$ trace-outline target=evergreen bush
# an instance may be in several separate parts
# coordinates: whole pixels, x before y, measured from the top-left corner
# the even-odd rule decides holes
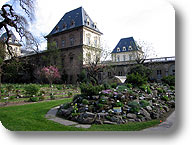
[[[28,85],[24,87],[25,93],[26,95],[32,97],[34,94],[36,96],[40,90],[39,86],[34,84],[29,84],[31,85]]]

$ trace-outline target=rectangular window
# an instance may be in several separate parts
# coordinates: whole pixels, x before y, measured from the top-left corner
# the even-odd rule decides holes
[[[90,37],[87,37],[87,45],[90,45]]]
[[[157,78],[160,79],[162,78],[162,71],[161,70],[157,70]]]
[[[62,40],[62,48],[66,47],[65,46],[65,40]]]
[[[73,56],[71,56],[70,59],[70,63],[74,62],[73,61]]]
[[[123,61],[126,61],[126,57],[127,56],[123,55]]]
[[[95,43],[95,47],[97,47],[97,38],[95,38],[94,43]]]
[[[73,46],[74,44],[74,38],[72,38],[74,37],[70,38],[70,45]]]

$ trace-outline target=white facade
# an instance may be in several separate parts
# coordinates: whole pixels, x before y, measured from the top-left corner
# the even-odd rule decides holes
[[[94,62],[99,61],[96,59],[100,58],[101,49],[100,48],[101,44],[100,42],[100,38],[101,34],[97,33],[97,32],[90,29],[85,28],[83,31],[83,45],[85,45],[85,47],[83,47],[83,64],[88,64],[90,62]]]
[[[117,53],[112,53],[112,62],[118,62],[129,61],[133,61],[137,59],[138,57],[142,57],[143,55],[144,54],[140,51],[136,50],[136,51],[123,52]]]
[[[11,48],[10,50],[13,56],[16,57],[21,56],[21,47],[22,46],[18,45],[9,44]],[[8,54],[7,46],[4,47],[6,47],[5,51],[6,55],[5,56],[5,60],[10,59],[11,59],[11,57],[9,53]]]

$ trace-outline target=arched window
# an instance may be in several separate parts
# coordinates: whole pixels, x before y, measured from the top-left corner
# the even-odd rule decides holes
[[[118,52],[120,52],[120,48],[118,46],[117,51]]]
[[[124,45],[123,50],[124,51],[126,51],[126,47]]]

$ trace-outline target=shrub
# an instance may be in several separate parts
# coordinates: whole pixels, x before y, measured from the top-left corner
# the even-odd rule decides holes
[[[51,93],[50,98],[51,100],[55,100],[57,98],[52,94]]]
[[[132,68],[130,72],[131,72],[132,75],[132,73],[137,74],[137,73],[140,74],[140,75],[145,77],[148,78],[152,72],[151,69],[150,69],[142,64],[138,64],[136,65]]]
[[[130,106],[131,107],[130,112],[134,113],[138,113],[140,109],[140,106],[138,102],[134,101],[130,102],[129,101],[128,106]]]
[[[153,93],[152,92],[149,86],[147,88],[147,93],[149,94]]]
[[[45,96],[40,96],[39,99],[41,101],[45,100]]]
[[[145,100],[141,100],[140,102],[140,106],[144,108],[147,106],[149,106],[149,102]]]
[[[72,97],[73,93],[72,95],[72,92],[68,92],[68,97]]]
[[[87,84],[83,83],[80,85],[81,93],[87,96],[89,96],[98,95],[100,91],[101,91],[105,88],[104,87],[100,85],[96,86],[91,85],[93,84]]]
[[[139,87],[141,90],[146,91],[147,87],[146,85],[143,85]]]
[[[129,88],[132,88],[133,87],[132,84],[128,83],[125,85]]]
[[[118,107],[123,107],[123,103],[119,101],[117,102],[116,102],[115,106]]]
[[[13,85],[10,85],[6,86],[7,91],[12,91],[14,89]]]
[[[108,103],[107,102],[107,100],[103,97],[99,99],[99,103],[104,104]]]
[[[105,90],[110,89],[110,85],[108,83],[104,83],[104,85],[103,85]]]
[[[68,109],[70,107],[70,103],[64,103],[62,107],[62,109]]]
[[[158,93],[164,93],[164,90],[161,88],[157,88]]]
[[[39,97],[30,97],[29,101],[34,102],[38,102],[39,101]]]
[[[116,88],[118,84],[116,83],[111,83],[111,85],[110,86],[115,89],[116,89]]]
[[[169,101],[169,100],[168,96],[165,95],[160,98],[165,101]]]
[[[103,109],[104,105],[99,103],[98,106],[100,109]]]
[[[25,93],[25,94],[30,96],[31,98],[33,95],[37,95],[40,89],[37,85],[33,84],[29,84],[31,85],[28,85],[24,87]]]
[[[130,83],[134,86],[142,86],[142,85],[147,83],[147,77],[140,75],[142,74],[136,73],[137,74],[132,73],[132,74],[127,75],[126,83]]]
[[[119,85],[121,86],[117,86],[117,90],[120,92],[126,91],[127,90],[128,92],[129,88],[128,87],[124,85]]]
[[[87,105],[89,104],[89,101],[87,99],[83,99],[82,102],[82,104]]]
[[[1,93],[4,93],[5,92],[4,89],[1,89]]]
[[[12,100],[16,98],[16,96],[10,96],[9,99]]]
[[[170,86],[171,91],[172,90],[175,90],[175,87],[174,86]]]
[[[172,75],[168,76],[162,78],[162,82],[169,85],[170,86],[175,86],[175,76],[170,76]]]

